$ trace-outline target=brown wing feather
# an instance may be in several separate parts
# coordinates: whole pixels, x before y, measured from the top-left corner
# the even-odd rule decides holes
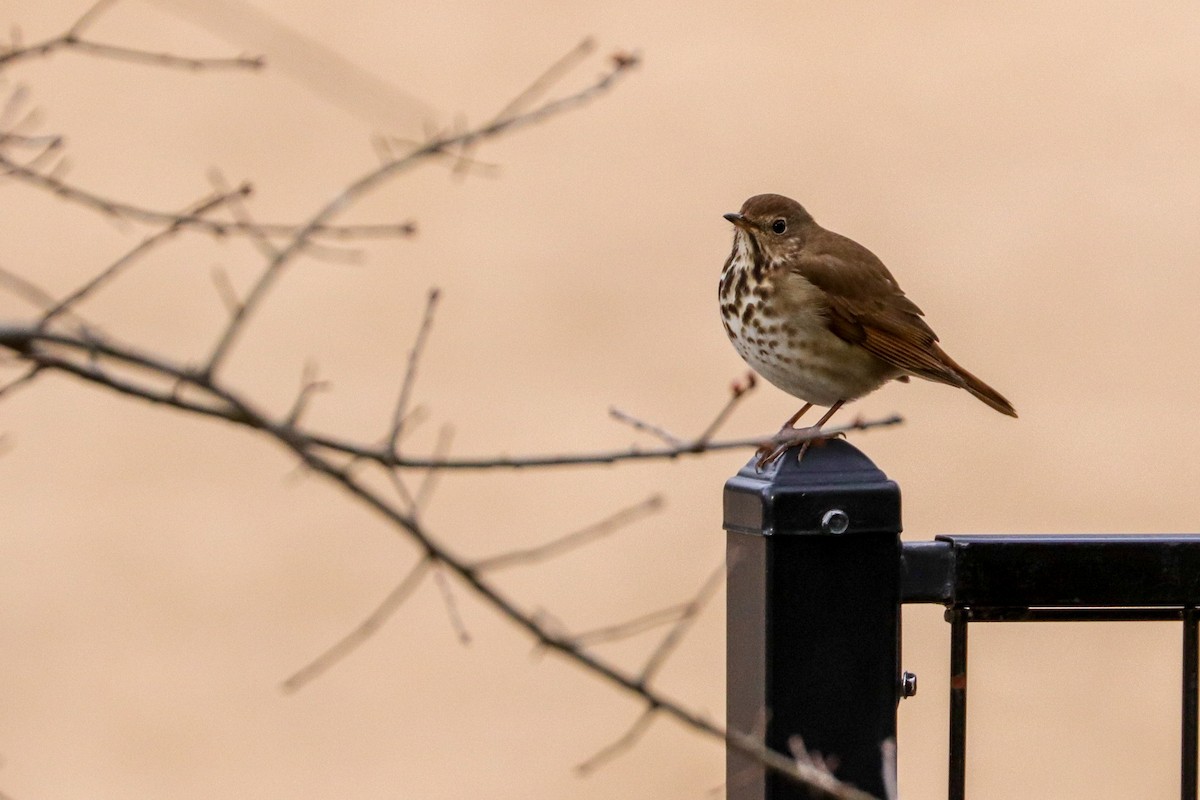
[[[923,319],[922,310],[907,298],[883,263],[867,249],[849,239],[815,226],[804,247],[789,266],[824,292],[827,298],[830,330],[844,340],[861,346],[877,357],[901,369],[926,379],[961,387],[965,382],[958,372],[946,362],[945,355],[937,343],[938,337]]]

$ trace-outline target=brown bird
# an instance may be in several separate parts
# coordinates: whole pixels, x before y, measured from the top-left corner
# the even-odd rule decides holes
[[[959,365],[944,352],[918,306],[908,299],[884,264],[869,250],[848,238],[822,228],[798,202],[780,195],[764,194],[747,199],[740,212],[723,215],[736,227],[732,251],[723,269],[719,287],[720,309],[724,327],[736,350],[755,371],[781,389],[806,403],[782,428],[780,434],[790,433],[801,416],[814,405],[830,407],[812,429],[819,430],[843,404],[864,396],[890,380],[907,381],[910,375],[965,389],[997,411],[1016,418],[1017,414],[1007,399]],[[770,443],[760,449],[759,469],[778,457],[788,446]]]

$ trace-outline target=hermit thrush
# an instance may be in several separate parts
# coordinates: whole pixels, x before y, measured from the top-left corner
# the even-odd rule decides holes
[[[733,247],[722,273],[719,288],[721,317],[730,340],[746,362],[771,383],[806,403],[783,427],[780,434],[786,434],[812,405],[830,406],[814,427],[818,431],[844,403],[866,395],[892,379],[907,381],[910,375],[963,388],[999,412],[1016,417],[1015,409],[1003,396],[957,364],[938,344],[938,337],[922,318],[924,312],[908,299],[884,264],[870,251],[850,239],[822,228],[798,202],[779,195],[765,194],[747,199],[740,212],[724,215],[735,227]],[[787,447],[764,446],[758,466],[768,464]]]

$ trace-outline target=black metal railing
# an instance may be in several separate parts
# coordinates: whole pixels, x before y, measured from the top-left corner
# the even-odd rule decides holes
[[[1181,798],[1197,800],[1197,743],[1200,594],[1200,535],[947,535],[929,541],[901,542],[900,491],[864,454],[841,440],[811,448],[800,463],[791,453],[761,476],[749,465],[725,484],[724,511],[729,567],[727,662],[727,725],[742,731],[762,733],[768,746],[786,754],[794,742],[836,759],[838,777],[883,799],[894,771],[897,701],[915,692],[915,677],[900,671],[900,610],[904,603],[942,603],[951,628],[949,797],[961,800],[965,792],[968,629],[972,622],[1095,621],[1180,621],[1182,625]],[[735,800],[808,798],[810,793],[732,752],[727,759],[727,796]]]

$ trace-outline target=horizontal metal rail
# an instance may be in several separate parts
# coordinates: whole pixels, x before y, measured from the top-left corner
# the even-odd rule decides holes
[[[973,622],[1096,622],[1167,621],[1182,622],[1181,793],[1182,800],[1197,800],[1200,655],[1197,606],[1200,602],[1200,534],[1158,535],[943,535],[932,541],[903,543],[901,557],[901,599],[907,603],[937,603],[947,606],[946,619],[951,624],[949,786],[950,800],[965,798],[968,625]]]

